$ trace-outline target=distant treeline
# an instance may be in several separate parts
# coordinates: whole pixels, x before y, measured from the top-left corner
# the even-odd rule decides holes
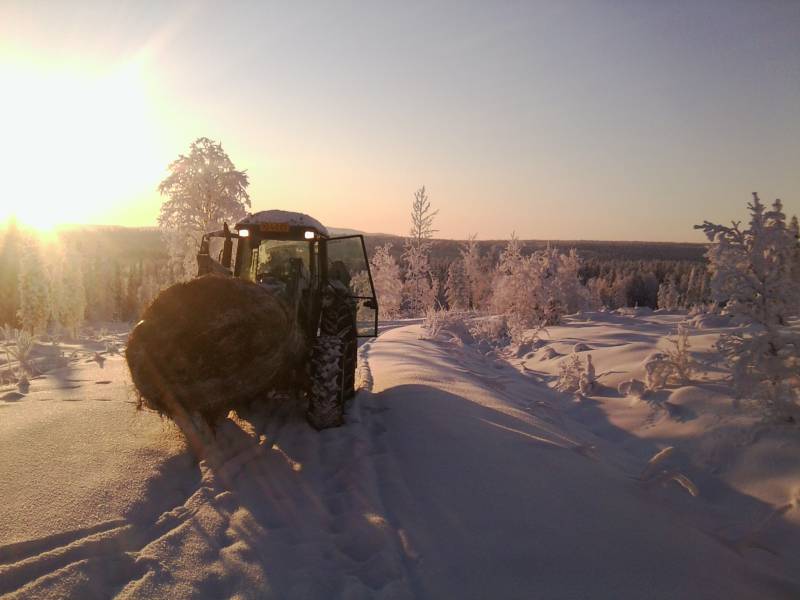
[[[155,228],[99,227],[76,227],[59,230],[55,240],[39,239],[11,224],[0,231],[0,322],[20,326],[20,290],[34,279],[48,279],[46,313],[46,327],[52,327],[64,311],[59,305],[65,287],[73,292],[71,304],[76,305],[74,294],[77,288],[85,298],[83,316],[88,321],[136,320],[160,290],[175,281],[161,233]],[[610,306],[635,305],[657,307],[659,303],[659,289],[663,286],[674,286],[674,295],[682,296],[681,304],[703,301],[706,276],[703,244],[675,243],[578,241],[524,241],[519,242],[524,255],[550,246],[565,251],[575,247],[581,260],[579,278],[602,303]],[[430,260],[431,276],[438,279],[441,306],[447,306],[445,284],[451,264],[459,258],[463,242],[452,240],[432,240]],[[366,235],[367,252],[371,257],[378,247],[391,243],[390,253],[401,267],[404,238],[384,235]],[[478,241],[478,248],[487,269],[493,269],[506,245],[506,241]],[[65,270],[65,261],[80,264],[80,269]],[[71,279],[65,281],[67,271]]]
[[[594,303],[612,308],[627,306],[647,306],[654,309],[669,304],[669,308],[685,307],[708,302],[708,278],[705,255],[709,245],[696,243],[535,240],[520,240],[522,255],[529,255],[538,250],[556,248],[565,252],[574,248],[578,253],[581,265],[578,272],[580,282],[589,288]],[[453,240],[432,240],[430,257],[431,275],[440,282],[439,301],[442,306],[448,307],[445,284],[451,264],[460,259],[464,242]],[[494,271],[508,240],[476,241],[488,275]],[[384,236],[365,236],[367,250],[371,257],[377,248],[391,243],[390,255],[401,265],[404,237]],[[663,292],[659,305],[659,289]]]
[[[703,262],[708,245],[695,243],[645,242],[583,241],[555,240],[520,240],[523,254],[529,254],[535,251],[551,247],[565,251],[573,248],[577,250],[583,260],[664,261],[676,261]],[[454,240],[432,240],[431,262],[447,265],[460,257],[459,250],[464,242]],[[391,243],[393,256],[399,261],[401,256],[404,238],[396,236],[376,235],[366,235],[365,239],[368,252],[372,253],[376,247]],[[479,240],[477,243],[482,254],[495,264],[507,243],[507,240]]]

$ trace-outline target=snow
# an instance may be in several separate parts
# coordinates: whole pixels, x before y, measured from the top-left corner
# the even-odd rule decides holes
[[[287,224],[291,226],[304,227],[314,229],[321,234],[325,236],[329,236],[328,230],[319,221],[308,215],[301,213],[279,210],[266,210],[249,215],[236,225],[236,229],[246,225],[252,225],[266,223],[276,223]]]
[[[81,360],[32,382],[30,394],[0,403],[0,593],[15,597],[220,598],[796,598],[800,593],[800,511],[796,506],[800,486],[797,430],[752,427],[752,418],[736,408],[712,358],[717,332],[691,331],[692,353],[708,365],[708,374],[684,386],[668,387],[633,403],[616,392],[620,382],[645,378],[644,361],[686,317],[679,314],[622,315],[592,312],[546,331],[542,344],[518,359],[513,351],[482,354],[443,335],[424,341],[420,325],[399,322],[360,349],[359,390],[343,427],[316,433],[305,423],[301,408],[282,398],[224,422],[207,464],[192,462],[173,426],[148,412],[135,412],[121,358],[110,356],[102,366]],[[599,381],[588,398],[553,390],[560,364],[578,344],[588,344]],[[638,480],[650,458],[668,445],[675,448],[663,462],[697,484],[697,498],[673,483],[663,486]],[[543,362],[537,356],[549,350],[557,354]]]

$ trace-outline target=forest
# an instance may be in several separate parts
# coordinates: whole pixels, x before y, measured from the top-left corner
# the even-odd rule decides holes
[[[182,277],[170,259],[167,244],[158,228],[141,228],[89,226],[62,228],[48,238],[38,236],[10,221],[0,233],[0,324],[29,328],[38,333],[70,333],[83,324],[114,321],[135,322],[157,293]],[[708,301],[705,244],[680,243],[519,240],[519,250],[523,256],[551,248],[563,251],[576,250],[579,279],[589,292],[591,305],[612,308],[627,306],[647,306],[654,309],[689,306]],[[454,240],[430,239],[426,279],[435,289],[435,305],[444,308],[458,308],[457,289],[465,256],[474,276],[483,280],[484,298],[470,308],[485,309],[493,277],[507,242],[499,240]],[[405,237],[364,234],[384,317],[420,316],[421,308],[413,305],[398,283],[408,279],[408,265],[404,258]]]

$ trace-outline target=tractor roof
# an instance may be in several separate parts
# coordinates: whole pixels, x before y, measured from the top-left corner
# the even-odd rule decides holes
[[[312,229],[322,236],[329,237],[328,229],[314,218],[302,213],[279,210],[266,210],[249,215],[235,226],[235,229],[255,225],[274,223],[286,224],[293,227],[299,227]]]

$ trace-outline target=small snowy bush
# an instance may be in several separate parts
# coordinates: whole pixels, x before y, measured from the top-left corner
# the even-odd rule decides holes
[[[666,338],[672,347],[662,352],[654,352],[645,359],[644,366],[646,376],[645,383],[648,390],[655,391],[663,388],[669,383],[688,384],[696,365],[689,351],[690,345],[687,327],[679,325],[675,336]]]
[[[584,364],[583,360],[579,354],[572,353],[568,357],[564,359],[558,367],[558,382],[555,388],[561,392],[579,392],[585,396],[591,393],[594,389],[597,379],[595,372],[591,354],[586,354],[586,363]]]
[[[13,372],[11,368],[11,357],[10,346],[14,339],[14,330],[8,325],[3,325],[0,329],[0,336],[4,342],[3,344],[6,360],[6,369],[13,378]]]
[[[508,345],[511,341],[511,336],[507,319],[503,316],[497,316],[488,318],[476,319],[469,325],[469,331],[477,344],[484,342],[493,347],[500,347]]]
[[[679,324],[675,337],[668,337],[667,340],[673,347],[666,350],[666,354],[670,363],[671,371],[670,375],[680,384],[686,384],[690,381],[696,365],[691,356],[690,351],[689,332],[687,327]]]
[[[591,355],[589,353],[586,357],[586,365],[580,377],[579,384],[579,390],[584,396],[588,395],[594,391],[596,384],[596,378],[595,369],[593,364]]]
[[[537,353],[537,359],[540,361],[549,360],[560,355],[554,348],[548,346],[541,349],[541,351]]]
[[[650,307],[644,306],[635,306],[633,307],[622,307],[614,311],[618,314],[622,316],[634,317],[645,316],[651,315],[653,311]]]
[[[593,391],[596,381],[595,369],[590,355],[586,355],[586,364],[578,353],[573,353],[562,360],[559,366],[559,379],[555,387],[560,391],[565,392],[579,392],[584,395],[588,395]]]
[[[14,345],[8,348],[13,358],[17,360],[23,373],[32,374],[34,369],[31,360],[31,355],[35,345],[34,337],[26,331],[14,330],[13,339]]]
[[[562,360],[559,366],[558,381],[555,387],[560,391],[565,392],[571,392],[578,391],[580,387],[580,380],[584,370],[583,362],[578,354],[573,353]]]
[[[433,307],[428,307],[425,310],[422,326],[424,332],[421,338],[431,340],[436,339],[442,331],[451,316],[449,311],[441,308]]]
[[[672,365],[670,364],[669,357],[666,353],[660,352],[654,352],[645,359],[644,365],[646,377],[645,384],[648,390],[655,391],[665,387],[672,372]]]
[[[647,391],[645,383],[637,379],[631,379],[620,383],[618,387],[618,391],[622,396],[631,397],[639,399],[643,398]]]

